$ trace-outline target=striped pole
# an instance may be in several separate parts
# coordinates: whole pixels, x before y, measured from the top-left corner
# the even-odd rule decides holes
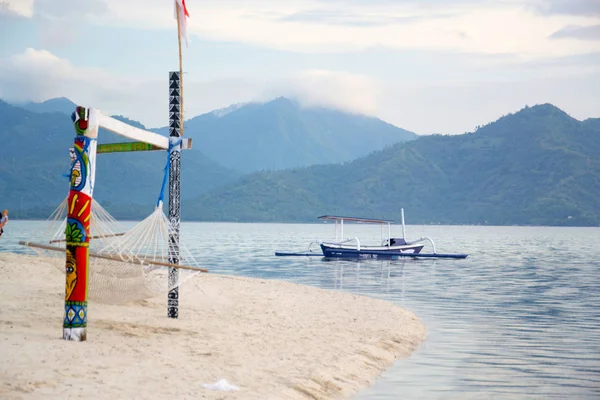
[[[169,72],[169,139],[170,141],[169,168],[169,252],[168,256],[170,264],[179,264],[180,214],[180,179],[181,145],[180,139],[181,133],[181,101],[180,72]],[[179,270],[171,267],[168,272],[168,318],[178,318],[179,294],[178,290],[179,274]]]
[[[169,126],[170,130],[169,137],[169,200],[169,264],[179,264],[180,214],[180,173],[181,151],[181,137],[184,131],[183,88],[183,71],[181,38],[182,26],[186,22],[180,19],[186,17],[185,0],[175,2],[178,38],[179,66],[179,71],[169,72]],[[178,318],[179,294],[179,270],[175,268],[169,268],[168,275],[169,290],[168,295],[168,318]]]
[[[90,224],[93,190],[95,178],[95,166],[98,126],[97,110],[89,108],[77,107],[72,117],[76,133],[72,155],[73,159],[70,176],[70,190],[68,198],[66,233],[66,273],[65,296],[65,314],[63,326],[63,339],[74,341],[85,341],[87,337],[87,301],[90,231]]]

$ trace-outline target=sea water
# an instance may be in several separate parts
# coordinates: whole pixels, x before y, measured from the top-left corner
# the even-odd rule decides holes
[[[183,223],[181,228],[182,242],[211,272],[290,281],[335,290],[341,290],[388,300],[414,312],[427,325],[427,338],[409,358],[400,360],[380,376],[374,385],[355,396],[356,400],[393,399],[600,399],[600,228],[449,226],[406,226],[408,240],[427,235],[433,239],[439,253],[469,253],[466,260],[439,259],[361,260],[325,260],[320,257],[274,257],[275,251],[305,251],[311,241],[333,239],[334,224],[279,224]],[[10,220],[0,241],[0,251],[24,251],[16,242],[27,238],[40,222]],[[345,228],[344,237],[360,237],[361,243],[378,242],[381,234],[379,226],[348,224]],[[393,236],[402,236],[397,226]],[[427,244],[423,251],[431,252]]]

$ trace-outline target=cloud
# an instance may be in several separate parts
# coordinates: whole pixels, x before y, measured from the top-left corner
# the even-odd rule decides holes
[[[109,15],[108,3],[104,0],[0,0],[0,24],[12,18],[18,17],[23,18],[31,18],[36,28],[41,46],[45,48],[61,46],[70,44],[77,40],[81,27],[99,17]]]
[[[127,89],[125,82],[116,83],[113,76],[101,70],[90,68],[79,68],[45,50],[38,50],[29,47],[22,53],[0,60],[0,97],[10,101],[40,101],[55,97],[68,97],[75,101],[87,102],[94,98],[104,98],[108,99],[117,97]],[[93,91],[94,95],[90,95]]]
[[[590,17],[595,16],[600,16],[600,2],[597,0],[541,0],[534,2],[534,8],[539,12],[550,15],[555,14],[570,15]]]
[[[217,8],[206,11],[206,18],[190,23],[192,31],[214,39],[238,41],[287,50],[310,52],[340,52],[359,51],[375,47],[393,49],[419,49],[486,54],[515,54],[530,58],[584,53],[600,47],[586,43],[557,44],[547,37],[567,23],[575,22],[567,18],[548,18],[527,11],[510,3],[484,6],[475,3],[469,6],[443,7],[436,9],[423,9],[410,3],[390,3],[366,9],[361,5],[353,8],[341,7],[324,10],[322,17],[317,17],[313,10],[291,2],[288,10],[283,7],[271,7],[268,13],[259,9],[232,11]],[[403,23],[388,23],[395,20]],[[506,24],[510,20],[510,29]]]
[[[535,61],[518,70],[520,75],[518,79],[506,77],[497,81],[478,81],[473,76],[470,81],[450,82],[434,81],[426,83],[404,79],[379,81],[363,75],[327,70],[305,70],[277,79],[226,78],[203,81],[185,78],[185,119],[236,103],[267,100],[280,96],[296,98],[302,106],[326,106],[363,114],[374,115],[398,126],[420,133],[460,133],[473,130],[475,126],[487,123],[508,112],[517,110],[528,104],[551,102],[580,119],[599,116],[600,104],[600,72],[598,60],[600,53],[590,55],[556,59],[548,65]],[[45,50],[28,49],[24,52],[0,60],[0,98],[13,102],[40,101],[55,97],[67,97],[81,105],[96,107],[108,114],[120,114],[139,121],[150,127],[166,126],[168,117],[167,79],[145,79],[138,76],[117,75],[105,70],[78,66]],[[502,75],[515,66],[510,65],[492,70],[494,74]],[[581,65],[587,65],[585,72]]]
[[[41,46],[51,48],[70,44],[77,40],[80,30],[84,24],[89,23],[99,17],[109,13],[108,5],[102,0],[33,0],[33,15],[36,19],[36,24],[38,28]]]
[[[378,112],[379,84],[376,80],[365,76],[341,72],[322,70],[308,70],[297,73],[288,78],[274,82],[270,82],[259,98],[266,100],[279,96],[289,97],[297,100],[304,107],[318,106],[329,107],[360,114],[374,115]]]
[[[0,0],[0,15],[4,14],[13,15],[17,15],[29,18],[33,15],[33,0]]]
[[[57,97],[66,97],[79,104],[98,108],[108,114],[121,114],[140,121],[149,126],[167,126],[168,112],[167,80],[148,80],[133,76],[117,75],[101,69],[80,67],[47,51],[28,48],[24,52],[0,60],[0,99],[16,103],[28,101],[38,102]],[[255,99],[264,87],[264,82],[258,82],[245,79],[222,79],[208,82],[186,82],[185,112],[187,118],[241,101],[250,101]]]
[[[122,114],[152,126],[165,126],[168,115],[168,98],[165,94],[167,81],[112,74],[105,70],[80,67],[47,51],[29,48],[22,53],[0,60],[0,98],[13,102],[42,101],[55,97],[67,97],[76,103],[97,107],[108,113]],[[326,106],[357,113],[373,115],[377,113],[378,107],[379,87],[376,81],[364,76],[324,70],[309,70],[296,73],[282,79],[268,80],[233,78],[204,81],[185,80],[185,108],[186,118],[241,102],[264,101],[281,96],[294,97],[302,106]]]
[[[103,0],[87,0],[83,1],[79,0],[34,0],[34,11],[36,15],[64,20],[65,19],[75,19],[93,16],[96,17],[105,14],[109,12],[108,4]]]
[[[437,0],[433,2],[377,0],[370,1],[276,0],[187,0],[190,12],[189,33],[209,40],[244,43],[286,51],[313,53],[355,52],[373,48],[443,51],[478,54],[513,54],[527,59],[581,54],[600,50],[600,44],[587,40],[563,42],[550,39],[551,35],[567,25],[587,26],[596,23],[592,9],[597,0],[552,0],[548,3],[540,0],[493,0],[483,1],[465,0],[445,1]],[[121,25],[133,28],[175,30],[172,2],[163,0],[95,0],[92,4],[106,13],[95,13],[89,23],[107,26]],[[55,14],[68,9],[66,0],[51,3]],[[189,51],[196,51],[192,45]]]
[[[390,16],[383,13],[354,13],[341,10],[333,11],[325,9],[315,9],[282,16],[278,20],[286,22],[298,22],[315,23],[329,25],[353,26],[358,27],[379,26],[410,23],[427,18],[447,18],[452,16],[452,14],[442,14],[418,15]]]
[[[600,41],[600,25],[596,25],[594,26],[568,26],[557,31],[550,36],[551,39],[574,39],[585,40]]]

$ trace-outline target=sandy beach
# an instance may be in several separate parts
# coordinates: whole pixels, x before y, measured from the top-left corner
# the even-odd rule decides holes
[[[328,399],[347,398],[373,383],[379,374],[400,358],[408,357],[425,337],[425,327],[414,314],[390,303],[362,296],[277,281],[209,274],[198,275],[182,285],[179,320],[166,318],[166,297],[132,302],[122,305],[97,304],[90,300],[88,308],[88,340],[84,342],[69,342],[62,339],[64,292],[64,275],[43,258],[0,252],[1,293],[0,318],[0,399],[38,398],[94,398],[147,399],[151,398],[252,399]],[[223,379],[238,387],[237,391],[210,390],[204,387]]]

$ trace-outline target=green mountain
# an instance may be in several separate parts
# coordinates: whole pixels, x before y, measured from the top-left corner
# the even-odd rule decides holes
[[[279,99],[263,105],[253,104],[203,115],[187,122],[186,135],[194,137],[194,149],[184,152],[182,175],[182,216],[185,220],[314,222],[317,215],[337,214],[379,218],[399,219],[401,207],[406,209],[408,222],[412,224],[427,223],[517,225],[600,225],[600,117],[578,121],[550,104],[527,107],[467,134],[450,136],[432,135],[392,145],[379,143],[379,150],[348,161],[279,170],[274,166],[242,176],[203,155],[219,136],[222,142],[213,155],[225,150],[228,143],[240,161],[258,168],[254,153],[259,153],[270,163],[291,160],[300,163],[301,155],[313,157],[336,140],[324,139],[322,147],[310,145],[327,132],[325,120],[331,125],[331,135],[345,145],[329,150],[348,157],[354,150],[345,143],[362,140],[360,124],[384,126],[372,119],[319,109],[302,109],[289,100]],[[67,194],[68,151],[73,139],[73,126],[66,112],[32,112],[0,101],[0,145],[3,155],[0,160],[0,208],[7,207],[15,219],[24,211],[28,217],[45,218]],[[165,151],[128,154],[103,154],[98,156],[96,197],[117,218],[137,219],[147,216],[159,193],[166,156]],[[101,132],[100,142],[124,141],[108,132]],[[120,120],[145,128],[139,123],[117,115]],[[244,132],[264,133],[264,142],[254,133],[243,137]],[[389,131],[391,138],[399,134],[395,127]],[[261,144],[273,154],[260,153]],[[245,146],[247,155],[234,149]],[[224,156],[231,165],[235,160]],[[203,135],[212,139],[202,142]]]
[[[349,161],[396,143],[415,139],[417,135],[387,123],[380,119],[323,108],[303,108],[293,101],[286,98],[279,98],[266,103],[253,103],[216,111],[193,118],[186,122],[185,135],[193,138],[194,146],[211,159],[228,168],[246,173],[261,170],[279,170],[309,165],[337,163]],[[166,135],[167,128],[163,128],[156,131]]]
[[[324,214],[352,215],[365,217],[399,219],[401,207],[406,209],[410,223],[521,225],[600,225],[600,119],[590,119],[580,122],[549,103],[521,110],[480,128],[476,132],[452,136],[434,135],[395,145],[343,165],[322,165],[283,171],[260,172],[245,176],[234,183],[183,203],[187,215],[202,220],[255,221],[315,221],[316,216]]]
[[[3,155],[0,159],[0,206],[11,209],[14,218],[24,214],[34,218],[46,218],[68,193],[68,178],[62,175],[70,172],[69,148],[73,144],[74,130],[70,117],[60,112],[36,113],[0,101],[0,145]],[[140,218],[148,215],[152,210],[152,204],[156,203],[161,188],[166,160],[166,151],[149,152],[102,154],[97,157],[96,188],[94,195],[115,217]],[[239,174],[223,167],[206,158],[199,152],[193,149],[184,152],[182,156],[182,199],[192,198],[237,178]],[[104,130],[99,136],[99,142],[125,141],[124,139]],[[116,117],[138,126],[144,128],[138,122]]]
[[[193,149],[183,153],[182,184],[182,199],[190,199],[231,181],[241,175],[240,171],[284,168],[288,166],[340,161],[367,154],[370,149],[382,148],[389,144],[416,137],[413,133],[402,130],[377,119],[320,108],[304,109],[288,99],[281,98],[265,104],[250,104],[209,113],[187,121],[185,135],[193,138]],[[67,181],[62,175],[67,173],[69,168],[68,149],[72,144],[73,128],[69,117],[76,105],[65,97],[16,106],[0,102],[0,134],[6,154],[15,154],[0,161],[0,172],[7,178],[0,183],[0,203],[29,217],[46,217],[52,209],[65,196]],[[131,154],[104,154],[98,157],[97,180],[104,183],[96,189],[95,196],[115,217],[142,218],[148,207],[155,202],[160,190],[166,158],[162,151]],[[102,129],[99,134],[99,143],[128,141]],[[122,116],[112,116],[129,124],[146,129],[142,124]],[[26,139],[28,157],[16,156],[24,152],[21,148]],[[167,129],[151,129],[162,134],[167,134]],[[38,188],[43,188],[44,197],[40,199]]]

